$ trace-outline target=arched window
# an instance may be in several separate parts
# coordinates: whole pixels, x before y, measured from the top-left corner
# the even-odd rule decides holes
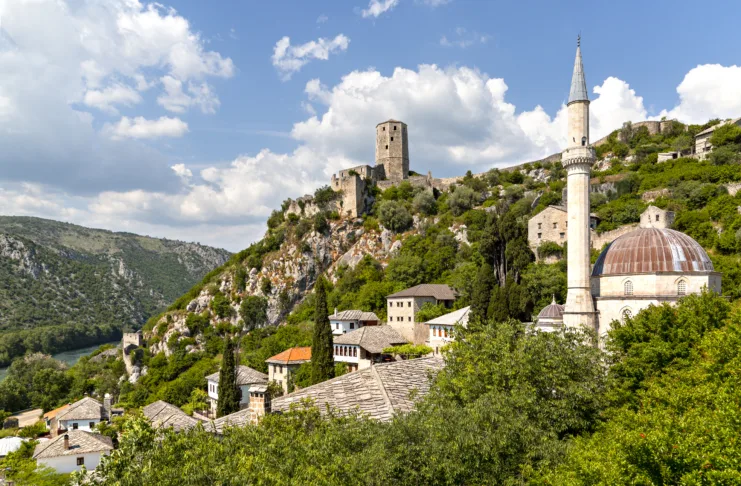
[[[358,348],[356,347],[354,347],[353,350],[353,357],[357,357],[357,352]]]
[[[633,286],[632,281],[629,280],[624,283],[624,295],[627,296],[632,296],[633,294]]]
[[[687,288],[687,284],[685,280],[680,280],[677,285],[677,294],[681,296],[686,295]]]
[[[632,318],[632,311],[629,309],[627,308],[622,311],[622,321],[624,322],[627,320]]]
[[[582,137],[582,141],[581,142],[582,146],[586,146],[587,139],[586,137]]]

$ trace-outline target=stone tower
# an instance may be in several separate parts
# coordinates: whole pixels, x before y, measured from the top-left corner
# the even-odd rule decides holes
[[[376,127],[376,167],[383,167],[384,172],[383,177],[388,180],[397,181],[408,178],[409,168],[408,133],[406,124],[396,120],[390,120],[380,123]]]
[[[591,168],[595,160],[595,153],[589,142],[589,102],[582,61],[579,38],[577,42],[576,56],[567,108],[568,120],[568,144],[562,155],[562,163],[567,172],[568,199],[567,203],[568,249],[567,261],[568,267],[568,292],[563,317],[564,325],[570,327],[585,326],[591,329],[596,329],[597,320],[590,287],[590,231],[589,222],[590,208],[589,201]]]

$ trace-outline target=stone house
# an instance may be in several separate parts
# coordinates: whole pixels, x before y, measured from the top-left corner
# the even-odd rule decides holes
[[[680,157],[680,153],[675,151],[673,152],[658,153],[657,162],[659,163],[664,162],[670,160],[674,160]]]
[[[712,150],[712,146],[709,139],[711,138],[715,130],[719,127],[729,123],[741,126],[741,118],[737,118],[732,120],[712,126],[702,131],[695,135],[695,155],[701,160],[707,157],[707,156]]]
[[[237,386],[239,386],[241,394],[240,401],[240,409],[248,408],[253,397],[258,398],[266,393],[268,381],[268,375],[264,374],[244,365],[239,365],[237,369]],[[211,406],[209,412],[211,416],[215,416],[217,411],[218,399],[219,372],[206,376],[207,384],[207,392]]]
[[[354,371],[367,368],[377,363],[392,360],[392,357],[383,353],[384,349],[398,345],[407,344],[408,341],[389,325],[363,327],[342,335],[334,339],[334,361],[347,363],[349,371]]]
[[[348,310],[340,312],[335,309],[334,314],[330,315],[329,317],[333,335],[338,336],[365,326],[375,326],[380,324],[380,320],[376,314],[372,312],[366,312],[358,310]]]
[[[53,436],[69,430],[81,430],[91,432],[98,423],[110,420],[111,416],[117,414],[122,414],[122,410],[113,410],[111,406],[111,399],[110,395],[106,394],[102,403],[90,397],[86,397],[72,404],[65,407],[49,420],[50,429]]]
[[[90,472],[98,466],[103,455],[108,455],[113,449],[113,444],[111,438],[99,434],[77,429],[72,429],[61,435],[46,442],[39,443],[36,447],[32,458],[36,460],[37,464],[49,467],[61,474],[65,474],[80,470],[83,466]]]
[[[187,431],[204,422],[187,414],[179,408],[164,401],[160,400],[143,407],[142,412],[145,417],[149,421],[153,428],[160,429],[171,429],[177,432]]]
[[[300,365],[311,361],[311,347],[292,347],[266,360],[268,367],[268,377],[269,381],[278,383],[283,389],[284,393],[288,393],[288,387],[290,376],[296,372]]]
[[[562,206],[551,205],[528,220],[528,241],[531,248],[535,252],[540,245],[547,241],[556,243],[562,245],[567,242],[568,236],[568,217],[566,207]],[[594,214],[590,214],[590,229],[595,230],[599,221],[598,217]]]
[[[666,210],[651,205],[641,214],[640,221],[640,226],[647,228],[671,228],[674,222],[675,216],[675,212]]]
[[[418,344],[424,343],[427,337],[425,324],[417,322],[416,315],[425,303],[429,303],[433,305],[443,304],[447,309],[452,306],[457,297],[457,293],[447,285],[441,284],[421,284],[390,295],[386,297],[387,305],[388,324],[408,341]]]
[[[453,332],[456,325],[467,326],[470,312],[470,306],[457,310],[431,320],[425,323],[429,330],[426,345],[433,349],[433,355],[439,356],[443,347],[454,340]]]

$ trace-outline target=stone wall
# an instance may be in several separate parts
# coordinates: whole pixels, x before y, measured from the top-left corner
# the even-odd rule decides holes
[[[641,195],[641,199],[645,202],[652,202],[659,198],[664,197],[669,197],[670,193],[669,189],[665,188],[645,192]]]
[[[595,231],[591,231],[591,247],[596,250],[600,251],[606,243],[610,243],[619,237],[636,229],[639,226],[636,224],[629,225],[626,225],[611,231],[609,231],[599,234]]]

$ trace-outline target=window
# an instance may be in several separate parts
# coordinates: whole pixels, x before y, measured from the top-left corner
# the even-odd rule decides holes
[[[538,229],[542,229],[542,223],[538,223]]]
[[[74,430],[78,429],[78,423],[73,423],[72,425]]]
[[[354,329],[355,328],[355,324],[356,323],[352,322],[350,324],[350,329]]]
[[[412,317],[410,315],[408,318],[408,321],[412,322],[410,321],[412,321]]]
[[[632,318],[632,313],[630,309],[624,309],[622,313],[622,318],[624,323],[627,320]]]
[[[554,222],[553,225],[553,229],[557,229],[557,222]]]
[[[393,302],[389,302],[389,306],[392,307],[393,307]]]
[[[391,323],[393,319],[392,316],[388,316],[389,323],[390,321]]]
[[[382,130],[385,131],[385,127],[383,127]]]
[[[584,146],[586,146],[587,139],[586,137],[582,137],[581,145]]]
[[[385,149],[388,149],[388,145],[387,146],[386,144]]]
[[[394,138],[392,137],[390,137],[390,141],[392,141],[393,143]]]
[[[90,429],[94,429],[95,425],[95,422],[89,422],[89,427]]]
[[[565,238],[565,234],[566,233],[562,232],[558,235],[560,235],[560,239],[564,239]]]
[[[445,328],[444,333],[446,338],[449,337],[448,332],[448,328]]]
[[[357,357],[357,348],[353,348],[353,357]]]
[[[538,239],[541,239],[542,237],[542,233],[538,233],[537,235]]]
[[[393,128],[395,132],[397,130],[397,126],[395,126]]]
[[[624,295],[627,296],[632,296],[633,294],[633,286],[632,281],[626,281],[624,284]]]
[[[686,295],[686,281],[682,280],[679,283],[678,281],[677,291],[678,295]]]
[[[658,214],[656,215],[655,216],[655,220],[656,222],[660,221],[660,215]]]
[[[408,303],[408,307],[411,307],[412,306],[412,302],[410,300]]]
[[[83,466],[84,464],[84,457],[78,457],[76,460],[77,467],[78,466]]]

